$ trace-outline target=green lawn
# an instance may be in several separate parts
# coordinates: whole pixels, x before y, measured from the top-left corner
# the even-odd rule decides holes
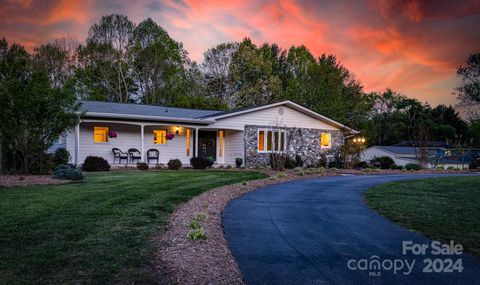
[[[252,172],[220,171],[160,171],[138,172],[124,172],[87,174],[85,182],[66,185],[7,188],[0,188],[0,284],[37,283],[155,283],[155,277],[149,271],[145,271],[152,259],[152,246],[149,242],[149,237],[163,225],[175,206],[209,189],[228,184],[262,178],[263,174]]]
[[[393,182],[375,187],[367,191],[365,195],[367,204],[372,208],[393,221],[405,227],[421,233],[425,236],[434,240],[448,241],[452,240],[463,245],[465,249],[480,256],[480,176],[471,177],[449,177]]]

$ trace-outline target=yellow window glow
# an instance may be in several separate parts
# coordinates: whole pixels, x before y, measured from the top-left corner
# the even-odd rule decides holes
[[[94,143],[103,143],[108,142],[108,131],[109,131],[108,127],[94,127]]]
[[[272,149],[272,139],[273,135],[272,131],[267,131],[267,151],[271,151]]]
[[[154,139],[154,144],[166,144],[166,134],[167,134],[166,130],[155,130],[153,131]]]
[[[329,133],[321,133],[321,139],[320,143],[322,148],[329,148],[331,144],[331,134]]]
[[[187,128],[186,131],[186,155],[189,156],[190,156],[190,144],[191,130]]]
[[[219,130],[219,157],[222,157],[223,151],[223,146],[224,132],[223,130]]]
[[[265,143],[264,136],[265,136],[264,131],[259,131],[258,144],[258,150],[260,151],[264,151],[264,141]]]

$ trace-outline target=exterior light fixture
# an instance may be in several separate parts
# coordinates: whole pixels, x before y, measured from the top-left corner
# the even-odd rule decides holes
[[[180,130],[179,126],[176,126],[176,134],[178,135],[179,134],[179,130]]]

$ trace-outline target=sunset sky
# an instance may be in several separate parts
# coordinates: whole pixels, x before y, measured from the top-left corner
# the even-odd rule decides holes
[[[23,44],[29,49],[60,36],[73,36],[82,42],[86,37],[90,26],[106,14],[119,13],[124,14],[137,23],[149,16],[167,30],[174,39],[182,42],[192,58],[198,62],[203,61],[203,51],[221,42],[240,41],[245,37],[250,37],[255,43],[274,42],[284,48],[304,44],[317,56],[323,53],[334,54],[363,84],[366,91],[379,91],[390,88],[433,105],[440,103],[455,104],[456,100],[451,94],[458,81],[456,77],[456,68],[467,60],[468,55],[480,51],[480,0],[464,1],[422,1],[418,0],[404,1],[387,0],[357,1],[289,1],[217,0],[213,1],[177,0],[156,1],[152,0],[122,1],[108,0],[57,1],[42,0],[0,0],[0,37]]]

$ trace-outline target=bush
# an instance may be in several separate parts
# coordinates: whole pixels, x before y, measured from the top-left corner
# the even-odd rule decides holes
[[[383,156],[381,157],[376,157],[372,160],[372,164],[378,166],[382,169],[390,169],[393,164],[394,166],[395,162],[391,157],[387,156]]]
[[[180,160],[178,159],[171,159],[167,164],[167,165],[170,170],[179,170],[182,166],[182,164]]]
[[[288,156],[287,156],[285,160],[285,165],[283,166],[287,169],[294,169],[296,166],[296,160]]]
[[[53,155],[50,153],[44,153],[43,155],[38,157],[37,162],[36,160],[32,166],[31,171],[32,175],[33,174],[41,175],[52,174],[53,171],[56,165],[53,161]]]
[[[366,161],[362,161],[358,163],[357,163],[355,167],[358,168],[364,169],[369,167],[368,163]]]
[[[447,166],[447,170],[457,170],[459,169],[453,166],[449,166],[448,168]]]
[[[403,168],[404,167],[399,165],[393,164],[390,168],[390,169],[395,170],[402,170]]]
[[[206,240],[207,238],[207,237],[203,229],[203,228],[200,227],[199,229],[193,229],[189,231],[187,238],[191,240]]]
[[[70,156],[69,152],[64,148],[58,148],[55,152],[53,156],[53,161],[55,164],[55,166],[61,165],[65,165],[68,163]]]
[[[243,158],[236,158],[235,161],[237,168],[240,168],[243,163]]]
[[[110,166],[108,162],[104,158],[95,156],[88,156],[85,160],[83,164],[82,169],[87,172],[100,171],[108,171],[110,170]]]
[[[304,162],[301,156],[297,154],[295,157],[296,165],[298,167],[302,167],[304,166]]]
[[[423,167],[419,164],[413,163],[409,163],[405,165],[405,169],[408,170],[413,170],[417,171],[422,169]]]
[[[205,169],[210,166],[210,160],[206,158],[198,157],[192,157],[190,160],[190,162],[191,166],[195,169]]]
[[[144,162],[139,162],[141,163],[137,163],[137,169],[142,170],[147,170],[149,169],[149,165],[148,164]]]
[[[233,167],[233,166],[229,164],[225,166],[225,169],[232,169]]]
[[[53,178],[60,179],[76,181],[84,179],[82,173],[68,165],[61,164],[56,167],[54,171]]]

